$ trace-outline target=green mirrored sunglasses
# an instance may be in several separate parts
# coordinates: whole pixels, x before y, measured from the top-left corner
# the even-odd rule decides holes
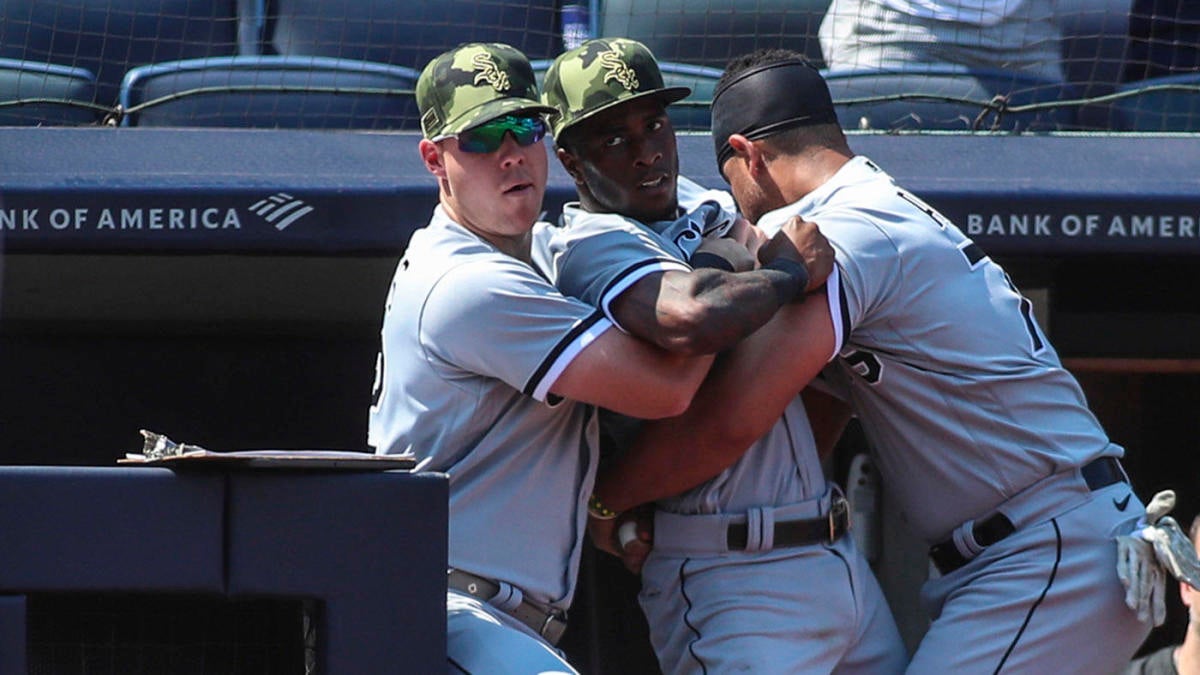
[[[456,134],[461,151],[472,153],[490,153],[499,149],[506,134],[511,133],[518,144],[523,147],[531,145],[542,140],[548,128],[541,116],[527,116],[505,115],[469,130]]]

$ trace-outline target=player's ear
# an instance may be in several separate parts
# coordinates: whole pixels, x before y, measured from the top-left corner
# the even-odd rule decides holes
[[[441,150],[436,143],[427,139],[422,139],[419,143],[418,150],[426,167],[429,172],[439,178],[446,179],[446,171]]]
[[[732,134],[727,141],[734,154],[729,159],[743,163],[752,175],[756,175],[765,169],[762,153],[762,148],[756,143],[739,134]]]
[[[556,155],[564,169],[571,177],[577,185],[583,185],[583,175],[578,158],[565,148],[560,146],[556,150]]]

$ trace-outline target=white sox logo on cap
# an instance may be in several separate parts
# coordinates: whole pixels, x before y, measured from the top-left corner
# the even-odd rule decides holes
[[[635,71],[623,61],[621,53],[614,47],[600,54],[600,62],[607,72],[604,77],[604,83],[614,79],[629,91],[636,91],[639,86],[639,82]]]
[[[503,72],[489,53],[479,53],[473,57],[472,62],[477,72],[473,83],[477,85],[485,82],[493,87],[498,93],[504,93],[511,87],[507,73]]]

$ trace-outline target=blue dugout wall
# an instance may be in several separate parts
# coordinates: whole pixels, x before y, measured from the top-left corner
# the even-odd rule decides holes
[[[415,134],[183,129],[0,129],[1,226],[9,253],[167,253],[171,254],[396,255],[413,229],[422,225],[436,200],[432,181],[417,158]],[[1186,136],[1088,135],[1041,136],[929,135],[853,135],[851,147],[875,160],[906,186],[941,209],[989,251],[997,255],[1072,256],[1084,253],[1192,255],[1200,252],[1200,210],[1195,199],[1200,183],[1200,138]],[[724,186],[715,168],[708,135],[680,135],[683,172],[709,187]],[[547,210],[552,217],[574,189],[553,160]]]

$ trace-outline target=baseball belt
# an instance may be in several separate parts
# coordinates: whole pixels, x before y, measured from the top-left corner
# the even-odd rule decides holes
[[[1130,482],[1118,460],[1113,457],[1100,457],[1081,467],[1080,473],[1089,490],[1095,491],[1119,482]],[[1015,532],[1017,528],[1004,513],[998,512],[972,524],[972,536],[980,547],[985,548],[1002,540]],[[960,552],[953,539],[953,537],[931,547],[929,553],[932,561],[941,574],[946,575],[966,565],[971,559]]]
[[[850,524],[848,503],[845,497],[838,492],[833,496],[829,510],[825,517],[809,519],[783,520],[774,522],[773,547],[801,546],[819,543],[831,544],[838,540],[849,528]],[[746,550],[749,540],[749,523],[733,523],[728,526],[727,535],[727,546],[730,551]]]
[[[546,607],[528,600],[523,600],[518,606],[508,609],[497,607],[524,624],[552,645],[556,645],[561,638],[567,626],[565,613],[554,608]],[[488,603],[500,593],[501,587],[497,582],[456,569],[451,568],[448,572],[448,587]]]

